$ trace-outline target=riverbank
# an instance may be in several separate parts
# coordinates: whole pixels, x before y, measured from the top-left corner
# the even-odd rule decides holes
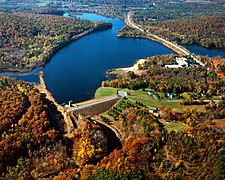
[[[188,51],[188,50],[183,47],[179,46],[178,44],[174,44],[166,42],[156,36],[152,35],[153,34],[148,34],[143,31],[139,30],[140,29],[136,30],[134,27],[126,26],[119,31],[117,36],[120,38],[131,38],[146,39],[154,41],[167,47],[176,53],[182,56],[186,56],[187,54],[188,53],[190,54],[192,53]],[[181,49],[175,48],[174,48],[175,45],[179,47]],[[183,52],[186,51],[187,53],[186,53]]]
[[[112,15],[104,13],[105,12],[98,11],[92,10],[94,11],[90,10],[80,10],[82,11],[78,11],[73,13],[69,13],[70,16],[73,17],[77,17],[77,15],[81,15],[86,13],[89,14],[94,14],[108,18],[112,18],[116,19],[115,18],[120,20],[124,20],[124,15],[120,15],[122,16],[116,14]]]
[[[128,26],[133,28],[139,31],[140,31],[146,35],[144,36],[151,40],[155,41],[169,48],[181,56],[187,56],[192,58],[192,60],[196,62],[196,65],[204,66],[204,62],[203,64],[199,59],[195,58],[197,57],[185,48],[177,44],[178,43],[168,41],[168,40],[151,33],[148,32],[141,27],[140,27],[134,23],[131,16],[133,15],[131,14],[133,13],[129,12],[126,17],[125,21]]]
[[[1,73],[8,72],[13,72],[26,73],[31,71],[36,68],[45,66],[46,62],[47,64],[57,52],[69,44],[78,39],[93,32],[101,31],[112,28],[112,24],[107,22],[89,22],[85,20],[75,19],[66,19],[63,17],[57,16],[25,14],[19,14],[17,15],[23,19],[16,19],[15,22],[12,22],[15,27],[19,23],[23,24],[27,19],[26,15],[32,18],[37,19],[37,22],[43,23],[38,27],[37,23],[33,25],[30,21],[25,26],[25,30],[20,30],[18,33],[21,38],[15,38],[11,35],[7,36],[3,34],[3,39],[8,42],[1,51],[0,71]],[[48,21],[54,21],[52,32],[48,30]],[[32,31],[28,31],[30,28],[38,28],[39,31],[37,35]],[[9,19],[6,19],[6,22],[10,22],[10,18],[18,17],[13,14],[9,14]],[[7,13],[2,15],[7,16]],[[12,33],[14,32],[12,29]]]
[[[148,60],[144,59],[139,59],[133,66],[124,68],[117,68],[110,70],[109,69],[106,73],[107,75],[111,75],[114,76],[123,74],[132,71],[130,72],[134,72],[136,74],[140,74],[139,66],[143,64]]]
[[[101,21],[110,22],[113,24],[113,28],[109,30],[98,32],[100,33],[92,33],[72,43],[68,46],[57,52],[52,58],[50,62],[46,64],[44,68],[39,69],[45,72],[46,85],[52,93],[54,97],[60,104],[73,100],[74,103],[79,102],[93,98],[95,90],[99,87],[102,81],[106,79],[105,72],[108,69],[112,69],[118,67],[125,67],[134,63],[138,59],[151,56],[155,54],[169,54],[173,52],[165,47],[157,43],[148,40],[126,39],[117,38],[117,32],[126,24],[122,21],[117,19],[107,18],[101,16],[90,14],[85,14],[81,17],[91,21]],[[20,73],[12,74],[10,76],[30,82],[38,82],[37,72],[35,68],[34,74],[26,75],[21,75]],[[153,49],[150,52],[149,49]]]

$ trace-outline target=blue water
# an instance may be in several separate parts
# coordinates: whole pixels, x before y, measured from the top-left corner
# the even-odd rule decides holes
[[[28,74],[24,75],[16,76],[18,78],[30,82],[38,82],[38,77],[37,75],[40,70],[43,70],[46,83],[48,88],[52,93],[56,100],[60,103],[68,102],[70,100],[77,102],[87,100],[94,97],[95,90],[100,86],[102,81],[108,79],[105,75],[106,70],[114,68],[131,66],[138,59],[159,54],[169,54],[174,52],[162,45],[149,40],[126,38],[128,39],[123,39],[117,38],[117,32],[125,25],[124,21],[118,19],[108,18],[93,14],[84,14],[79,17],[91,20],[105,21],[110,22],[114,25],[112,29],[94,33],[92,33],[72,43],[58,52],[44,68],[40,68]],[[198,49],[203,49],[200,47],[195,47]]]
[[[184,46],[186,48],[191,52],[197,55],[202,55],[206,56],[211,57],[219,56],[225,58],[225,50],[219,49],[209,49],[201,47],[199,46],[201,45],[188,45]]]

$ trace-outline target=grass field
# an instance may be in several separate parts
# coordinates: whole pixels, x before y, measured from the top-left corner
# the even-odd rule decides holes
[[[124,89],[124,91],[128,92],[129,96],[130,99],[136,101],[140,102],[150,107],[159,108],[162,106],[167,106],[172,109],[172,108],[176,108],[178,110],[182,112],[185,109],[194,107],[195,106],[190,105],[186,106],[180,104],[179,99],[173,99],[172,101],[167,98],[162,94],[164,93],[157,93],[161,98],[161,100],[158,99],[156,95],[151,96],[147,94],[150,89],[146,89],[145,91],[141,90],[132,90]],[[95,98],[98,98],[107,96],[116,95],[118,88],[106,87],[101,87],[99,88],[98,88],[95,94]],[[205,112],[205,106],[203,105],[199,105],[195,107],[197,108],[200,111]]]
[[[169,132],[174,131],[185,131],[188,127],[188,125],[183,123],[184,122],[167,122],[164,120],[160,120],[160,122],[164,124],[164,128]],[[121,128],[121,121],[115,120],[114,117],[108,114],[109,111],[107,111],[103,113],[100,115],[105,117],[113,124],[119,129]],[[136,104],[132,101],[128,99],[123,99],[114,106],[118,108],[119,109],[121,109],[120,104],[121,104],[120,102],[122,101],[126,103],[127,102],[128,102],[135,105]]]
[[[162,106],[167,106],[170,108],[175,108],[179,110],[179,111],[183,111],[184,109],[194,107],[192,106],[185,106],[181,105],[178,99],[176,99],[172,101],[167,98],[162,94],[164,93],[158,93],[162,100],[159,101],[158,97],[155,95],[151,96],[147,93],[150,89],[144,91],[142,90],[134,90],[122,89],[125,91],[129,94],[128,99],[123,99],[124,103],[128,102],[132,104],[135,104],[134,100],[135,101],[140,102],[150,107],[160,108]],[[167,122],[163,120],[159,121],[164,124],[165,128],[168,132],[175,131],[185,131],[188,127],[188,125],[183,123],[184,122]],[[106,96],[115,95],[118,89],[116,88],[106,87],[102,88],[97,89],[95,96],[96,98],[98,97],[102,97]],[[113,124],[117,127],[121,127],[121,122],[117,120],[113,119],[115,118],[111,116],[109,116],[108,111],[101,114],[101,115],[107,118]],[[205,109],[204,105],[198,105],[197,108],[200,111],[205,111]],[[120,102],[118,102],[115,106],[120,109]]]
[[[126,90],[129,94],[129,98],[135,101],[141,102],[142,103],[146,105],[151,107],[160,108],[162,106],[168,106],[170,108],[175,108],[179,110],[179,111],[183,111],[185,109],[193,107],[194,106],[185,106],[180,104],[179,100],[176,99],[172,101],[164,97],[162,100],[160,100],[155,96],[149,96],[147,92],[149,91],[145,90],[147,91],[139,90],[134,90],[136,91],[130,90]],[[198,105],[197,108],[200,111],[205,112],[205,106],[203,105]],[[160,97],[163,97],[162,93],[158,93]]]
[[[116,95],[117,91],[117,88],[107,87],[101,87],[97,89],[95,94],[95,98],[106,97],[107,96]]]
[[[185,131],[188,127],[188,125],[181,122],[171,122],[159,121],[164,124],[165,128],[168,132],[175,131]]]
[[[124,70],[122,69],[124,68],[115,68],[117,69],[108,70],[106,73],[106,74],[111,75],[115,75],[122,74],[128,71]]]

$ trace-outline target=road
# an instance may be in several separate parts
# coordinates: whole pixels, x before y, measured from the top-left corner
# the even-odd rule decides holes
[[[170,48],[173,50],[175,49],[183,53],[184,54],[192,57],[194,61],[198,63],[199,65],[204,66],[204,64],[200,61],[187,50],[181,47],[158,36],[147,32],[145,32],[145,30],[140,27],[133,22],[131,18],[132,13],[130,11],[127,15],[126,21],[127,25],[136,29],[138,29],[138,30],[151,36],[155,39],[159,41],[159,42],[163,42],[164,45],[168,45],[166,46]]]
[[[93,117],[89,119],[89,121],[96,122],[100,125],[103,125],[112,130],[120,141],[121,142],[123,142],[124,137],[125,139],[125,135],[123,135],[123,133],[116,127],[112,125],[110,125],[101,120],[100,120],[97,118]]]
[[[112,96],[100,99],[95,99],[81,103],[74,104],[75,107],[71,107],[71,108],[67,110],[67,112],[71,112],[80,110],[86,108],[99,104],[103,103],[117,99],[118,99],[118,96],[116,95],[114,96]]]

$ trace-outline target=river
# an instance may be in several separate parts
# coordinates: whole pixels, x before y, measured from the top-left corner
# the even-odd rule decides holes
[[[131,66],[138,59],[159,54],[169,54],[174,52],[162,45],[150,40],[126,38],[126,39],[117,38],[117,32],[125,25],[124,21],[114,18],[108,18],[94,14],[83,14],[78,17],[90,20],[111,22],[113,25],[112,29],[93,33],[81,38],[62,49],[55,54],[49,63],[47,63],[45,67],[37,69],[27,74],[6,74],[29,82],[38,82],[38,73],[40,70],[44,71],[45,79],[48,88],[59,103],[67,103],[70,99],[74,102],[78,102],[90,99],[94,97],[95,90],[100,86],[102,81],[108,79],[105,75],[106,70],[114,68]],[[185,46],[193,53],[212,56],[219,55],[225,58],[225,51],[214,50],[210,50],[197,46]]]

